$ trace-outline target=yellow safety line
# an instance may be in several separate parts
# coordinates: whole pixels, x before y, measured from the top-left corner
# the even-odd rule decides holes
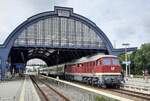
[[[20,97],[19,101],[24,101],[25,90],[26,80],[26,76],[25,78],[22,91]]]

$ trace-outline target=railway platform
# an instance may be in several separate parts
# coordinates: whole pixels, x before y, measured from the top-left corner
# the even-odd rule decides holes
[[[13,79],[9,81],[1,81],[0,84],[0,101],[41,101],[40,98],[37,93],[35,87],[34,89],[34,85],[32,83],[31,78],[30,80],[29,76],[25,76],[25,77]]]
[[[142,78],[127,78],[126,83],[124,84],[133,85],[141,86],[145,86],[149,88],[150,88],[150,80],[147,80],[147,81]]]
[[[133,91],[142,93],[146,94],[150,94],[150,80],[147,80],[147,81],[142,78],[126,78],[125,81],[123,88],[124,89]]]
[[[1,81],[0,84],[0,101],[18,101],[20,96],[20,91],[21,93],[22,86],[24,79],[25,78],[16,78],[18,77],[14,78],[8,81]]]

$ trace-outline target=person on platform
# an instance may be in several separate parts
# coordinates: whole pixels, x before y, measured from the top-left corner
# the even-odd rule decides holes
[[[144,80],[145,79],[144,74],[144,70],[142,70],[142,75]]]
[[[146,82],[147,84],[148,80],[148,74],[149,76],[148,71],[146,68],[144,71],[144,79]]]
[[[124,71],[122,69],[121,74],[122,80],[125,84],[124,74]]]

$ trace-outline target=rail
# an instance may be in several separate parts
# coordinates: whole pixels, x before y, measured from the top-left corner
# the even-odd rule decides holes
[[[46,95],[38,85],[36,82],[36,81],[31,75],[30,77],[33,83],[39,90],[43,96],[45,100],[45,101],[49,101],[48,97]]]

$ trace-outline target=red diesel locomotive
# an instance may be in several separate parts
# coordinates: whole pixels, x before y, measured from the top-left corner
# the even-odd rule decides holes
[[[93,84],[99,86],[105,87],[110,86],[119,87],[121,83],[122,78],[121,77],[121,73],[122,69],[119,63],[119,61],[117,57],[113,55],[101,55],[100,54],[90,57],[85,57],[80,59],[75,62],[69,63],[65,65],[64,72],[65,78],[69,80],[74,80],[86,83]]]

